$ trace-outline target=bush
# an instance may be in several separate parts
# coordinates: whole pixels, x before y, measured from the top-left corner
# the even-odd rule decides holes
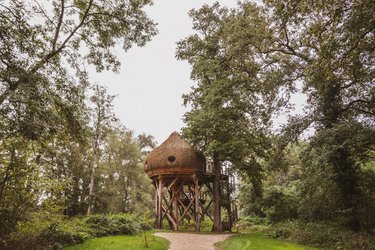
[[[300,244],[314,246],[314,247],[334,249],[375,249],[375,240],[369,234],[362,232],[356,233],[346,229],[338,225],[333,225],[314,223],[305,223],[298,221],[292,221],[288,222],[278,223],[268,230],[267,237],[286,239]]]
[[[93,229],[95,236],[99,236],[116,235],[125,234],[129,235],[139,233],[142,231],[142,222],[134,217],[128,214],[117,214],[115,215],[111,215],[107,216],[103,215],[95,215],[88,217],[85,221],[89,228]]]
[[[252,216],[249,216],[241,218],[238,224],[242,224],[257,225],[262,225],[266,226],[270,224],[270,223],[269,219],[265,217]]]
[[[49,227],[40,232],[38,236],[37,235],[38,242],[42,247],[53,249],[57,249],[61,248],[65,245],[71,245],[76,244],[83,243],[85,239],[84,234],[79,233],[75,230],[64,230],[62,225],[60,224],[52,223]]]
[[[266,197],[264,201],[264,205],[265,213],[267,217],[272,223],[288,219],[296,218],[298,214],[296,205],[297,203],[293,197],[282,192],[281,191],[273,190]]]
[[[48,216],[44,217],[36,214],[28,221],[19,224],[18,230],[10,235],[7,239],[0,241],[0,249],[32,250],[35,249],[59,249],[64,246],[77,244],[81,243],[90,238],[111,235],[126,235],[139,233],[143,230],[147,230],[152,228],[152,224],[143,217],[138,217],[128,214],[100,215],[93,215],[88,217],[76,218],[70,218],[54,217]]]
[[[206,219],[202,221],[201,221],[200,225],[201,229],[201,231],[206,232],[210,232],[212,231],[213,223],[210,219]]]

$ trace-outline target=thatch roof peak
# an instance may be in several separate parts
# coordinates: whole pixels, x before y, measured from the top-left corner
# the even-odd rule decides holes
[[[185,141],[179,133],[175,131],[176,132],[171,133],[169,137],[158,147],[156,148],[171,147],[176,147],[181,148],[179,147],[188,148],[194,148],[190,145],[189,145],[187,141]]]

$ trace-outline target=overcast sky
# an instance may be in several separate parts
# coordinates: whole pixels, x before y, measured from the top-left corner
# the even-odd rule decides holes
[[[158,23],[159,34],[152,39],[146,46],[141,48],[135,47],[125,53],[119,49],[118,55],[121,60],[122,66],[120,74],[115,74],[111,72],[104,72],[97,74],[93,71],[92,75],[93,81],[107,86],[109,94],[118,95],[114,102],[116,115],[126,127],[138,134],[145,132],[155,137],[156,141],[160,144],[174,131],[180,131],[184,124],[182,120],[184,113],[189,110],[182,105],[182,94],[189,92],[191,87],[194,83],[190,80],[190,66],[184,61],[177,61],[175,57],[176,42],[193,33],[191,20],[187,12],[193,8],[198,8],[204,4],[213,4],[216,0],[156,0],[154,4],[146,9],[148,15]],[[307,99],[301,95],[292,97],[297,104],[297,110],[301,111],[302,103]],[[219,2],[222,6],[235,7],[237,1],[221,0]],[[277,122],[285,122],[286,118],[281,116]]]
[[[182,94],[189,92],[193,83],[190,79],[190,66],[185,62],[175,60],[176,42],[192,33],[192,22],[187,13],[191,8],[198,8],[205,3],[214,4],[214,0],[177,1],[173,0],[156,0],[154,4],[146,9],[149,16],[158,23],[159,34],[152,39],[146,46],[141,48],[135,47],[127,52],[118,51],[122,66],[120,74],[115,74],[111,72],[93,73],[93,80],[107,86],[109,93],[118,95],[114,102],[116,115],[126,127],[132,130],[137,134],[144,132],[153,135],[159,144],[165,140],[173,131],[179,131],[184,125],[182,120],[183,114],[188,110],[182,106]],[[222,5],[234,7],[237,1],[224,0],[218,2]]]

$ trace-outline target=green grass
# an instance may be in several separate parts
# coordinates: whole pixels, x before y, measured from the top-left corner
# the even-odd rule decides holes
[[[107,237],[95,238],[89,240],[82,244],[72,246],[64,248],[64,250],[125,250],[123,249],[130,250],[143,250],[141,249],[150,250],[164,250],[168,249],[169,242],[165,239],[147,234],[145,235],[147,236],[148,248],[146,248],[145,243],[144,237],[141,233],[140,235],[126,236],[111,236]]]
[[[214,244],[220,250],[228,250],[232,249],[241,250],[245,250],[250,249],[255,250],[311,250],[316,248],[307,247],[287,242],[282,240],[270,239],[265,237],[263,233],[255,232],[252,233],[235,235],[224,241]]]

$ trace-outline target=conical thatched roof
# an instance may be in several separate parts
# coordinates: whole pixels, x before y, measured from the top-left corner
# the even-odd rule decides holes
[[[187,174],[202,173],[205,167],[206,162],[203,153],[197,150],[190,145],[183,139],[179,133],[173,132],[166,141],[163,142],[160,146],[156,148],[146,156],[145,163],[145,171],[150,178],[154,176],[160,175],[177,174]]]

